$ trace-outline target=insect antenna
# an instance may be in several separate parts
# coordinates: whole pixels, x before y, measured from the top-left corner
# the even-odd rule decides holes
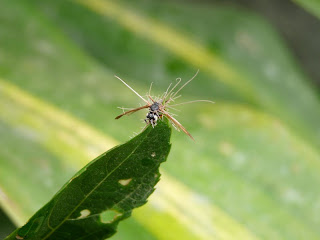
[[[174,89],[180,84],[181,80],[181,78],[177,78],[176,80],[178,81],[172,88],[169,92],[165,94],[164,98],[163,98],[165,103],[166,103],[172,98],[169,98],[169,100],[164,100],[169,96],[170,96]],[[170,83],[169,88],[171,85]],[[169,89],[168,87],[167,92]]]
[[[206,102],[214,104],[215,102],[208,100],[193,100],[195,101],[190,101],[176,104],[170,105],[170,107],[175,106],[177,106],[187,104],[199,102]]]
[[[151,91],[153,82],[151,82],[148,94],[148,96],[151,96]]]
[[[123,80],[119,77],[115,75],[115,77],[121,81],[123,83],[131,90],[145,102],[148,104],[150,103],[139,94],[131,87]]]
[[[170,83],[167,89],[164,94],[164,96],[166,96],[172,84],[173,83]]]
[[[174,110],[175,111],[179,111],[180,112],[182,110],[179,110],[175,108],[174,109],[171,105],[169,106],[165,106],[165,109],[169,108],[170,109]],[[167,112],[168,112],[168,111],[167,110]]]
[[[195,75],[189,80],[178,89],[172,96],[173,99],[181,89],[182,90],[188,83],[189,83],[196,77],[199,72],[199,69],[198,69]]]
[[[170,103],[168,102],[174,101],[182,96],[183,95],[178,95],[180,96],[177,96],[173,98],[172,97],[171,95],[169,98],[165,103]]]
[[[163,102],[164,102],[165,99],[170,88],[172,84],[173,83],[170,83],[167,89],[161,96],[160,101]]]

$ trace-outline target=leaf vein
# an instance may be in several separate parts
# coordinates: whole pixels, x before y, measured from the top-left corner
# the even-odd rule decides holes
[[[137,145],[129,155],[121,162],[119,164],[116,168],[109,173],[108,173],[106,177],[105,177],[88,193],[79,203],[61,222],[60,224],[59,224],[55,227],[43,238],[42,239],[44,240],[51,236],[53,232],[61,226],[64,222],[68,220],[68,219],[78,208],[98,187],[116,170],[126,161],[130,158],[141,145],[148,136],[150,133],[150,129],[149,131],[141,141]],[[48,218],[48,226],[50,229],[50,220],[51,214],[55,206],[53,206],[49,217]]]

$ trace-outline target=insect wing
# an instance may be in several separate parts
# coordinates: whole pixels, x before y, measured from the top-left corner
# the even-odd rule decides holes
[[[175,118],[171,116],[167,113],[163,113],[174,125],[178,127],[185,133],[194,141],[195,141],[195,140],[189,132],[178,122]]]
[[[131,114],[138,111],[142,109],[148,108],[150,106],[148,105],[144,105],[146,106],[139,107],[125,112],[117,116],[115,119],[118,119],[125,115]]]

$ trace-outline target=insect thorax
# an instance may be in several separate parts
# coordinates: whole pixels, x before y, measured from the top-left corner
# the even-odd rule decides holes
[[[159,103],[158,102],[154,102],[150,107],[150,112],[155,112],[159,110]]]

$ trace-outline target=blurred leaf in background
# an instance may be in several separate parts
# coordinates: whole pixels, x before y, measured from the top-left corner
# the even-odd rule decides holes
[[[320,48],[317,46],[320,41],[320,22],[318,18],[307,11],[298,4],[295,3],[300,1],[297,1],[285,0],[280,1],[276,0],[222,0],[213,0],[208,2],[213,2],[226,5],[232,5],[239,8],[246,8],[266,18],[277,30],[277,31],[286,42],[287,47],[289,48],[296,60],[303,67],[304,71],[312,78],[309,80],[319,85],[320,83],[320,72],[318,68],[318,64],[320,57]],[[301,1],[302,7],[304,3],[313,2],[319,7],[319,2],[317,5],[317,1],[310,1]],[[315,7],[311,9],[318,9]],[[207,1],[203,0],[202,3]]]
[[[320,5],[319,1],[315,0],[304,0],[306,1],[299,0],[295,0],[293,1],[297,3],[298,4],[299,4],[303,7],[308,11],[313,14],[317,17],[320,18]]]
[[[13,231],[14,231],[15,227],[8,218],[3,211],[0,211],[0,235],[1,239],[3,239]]]
[[[215,106],[203,104],[181,106],[178,119],[195,136],[196,144],[181,133],[173,133],[171,155],[162,170],[163,176],[148,204],[134,211],[132,218],[119,225],[119,231],[113,239],[319,239],[320,179],[320,104],[317,90],[298,65],[290,50],[274,28],[255,13],[230,5],[142,0],[129,1],[93,0],[35,0],[21,1],[3,0],[0,9],[0,197],[1,207],[17,226],[24,224],[32,214],[51,198],[61,185],[89,160],[119,142],[126,140],[144,125],[139,121],[146,116],[143,112],[115,121],[114,117],[119,114],[118,106],[133,107],[140,103],[138,98],[113,77],[114,73],[124,79],[140,93],[145,94],[153,81],[155,94],[162,94],[169,84],[179,77],[186,81],[200,68],[200,73],[190,85],[183,90],[181,100],[210,99],[216,102]],[[320,5],[314,1],[315,8]]]

